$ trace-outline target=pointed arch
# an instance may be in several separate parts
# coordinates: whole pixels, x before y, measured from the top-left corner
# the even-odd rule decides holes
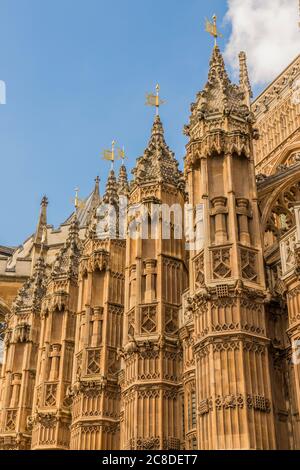
[[[279,165],[283,165],[288,163],[290,156],[295,153],[298,152],[300,153],[300,136],[296,141],[291,143],[284,147],[283,151],[281,152],[277,158],[273,163],[272,170],[271,168],[270,174],[274,174]],[[291,167],[291,164],[287,165]]]
[[[300,180],[300,169],[298,169],[280,184],[278,184],[269,196],[265,202],[261,217],[262,227],[262,233],[264,233],[269,218],[271,214],[273,208],[279,198],[283,194],[287,191],[293,186],[299,184]]]

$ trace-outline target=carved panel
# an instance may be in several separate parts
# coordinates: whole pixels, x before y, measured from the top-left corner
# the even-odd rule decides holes
[[[212,398],[208,398],[210,399],[205,399],[200,401],[198,409],[199,415],[202,416],[208,413],[212,410],[213,406]]]
[[[57,384],[50,383],[45,385],[45,398],[44,402],[45,406],[49,407],[57,405],[56,404],[57,386]]]
[[[212,397],[202,400],[199,405],[198,410],[200,416],[204,416],[215,408],[216,411],[229,410],[238,408],[243,409],[245,405],[248,409],[252,409],[263,412],[269,413],[271,409],[271,405],[270,400],[263,396],[257,395],[249,395],[245,396],[239,393],[237,394],[230,394],[222,396],[218,394],[213,400]]]
[[[257,253],[254,252],[250,250],[245,249],[241,249],[240,251],[242,275],[243,279],[254,282],[258,282],[257,263]]]
[[[88,351],[87,364],[87,374],[96,374],[100,372],[100,358],[101,356],[100,349],[94,349]]]
[[[231,341],[223,340],[225,341],[220,342],[222,341],[215,342],[213,345],[213,351],[216,352],[229,351],[233,351],[240,350],[240,342],[238,341]]]
[[[76,375],[78,379],[81,376],[82,372],[82,352],[80,352],[77,356],[76,361],[77,359]]]
[[[120,364],[118,359],[117,358],[117,354],[116,350],[112,349],[109,349],[108,353],[107,366],[108,373],[114,375],[118,372]]]
[[[159,398],[159,390],[156,390],[146,389],[144,390],[139,390],[138,393],[138,397],[139,399],[154,398]]]
[[[298,303],[296,299],[299,297],[300,299],[300,289],[297,285],[297,287],[291,290],[287,293],[287,298],[289,305],[288,313],[289,315],[289,319],[290,325],[292,325],[300,321],[300,313],[298,309],[299,308],[295,308],[295,299],[296,301],[296,305],[298,305]]]
[[[196,289],[204,286],[205,282],[204,267],[204,253],[200,253],[194,261],[194,271],[195,287]]]
[[[229,296],[229,286],[226,284],[221,284],[216,286],[216,293],[218,298],[225,298]]]
[[[295,256],[296,238],[296,230],[292,232],[283,239],[280,243],[280,251],[282,267],[282,275],[285,276],[295,268],[296,260]]]
[[[247,404],[248,408],[252,408],[256,410],[268,413],[271,411],[271,407],[270,400],[265,398],[264,396],[260,396],[258,395],[252,396],[248,395],[247,398]]]
[[[140,380],[153,380],[158,379],[160,374],[159,371],[159,350],[147,350],[139,352],[138,357],[138,371],[139,369],[138,378]]]
[[[131,450],[154,450],[159,449],[160,444],[160,440],[159,437],[150,437],[148,438],[143,438],[131,439],[130,442],[129,446]]]
[[[223,397],[222,397],[218,395],[216,399],[215,400],[215,405],[217,410],[219,411],[223,409],[228,409],[243,408],[244,406],[244,399],[242,395],[240,394],[236,395],[230,394]]]
[[[149,305],[141,307],[141,327],[142,333],[152,333],[156,332],[157,328],[157,309],[156,305]]]
[[[16,427],[17,411],[16,409],[12,409],[7,411],[6,423],[5,430],[8,431],[14,431]]]
[[[255,353],[264,355],[266,351],[266,347],[263,345],[256,342],[251,341],[247,341],[243,343],[243,350],[249,352],[253,352]]]
[[[170,437],[168,438],[163,440],[163,449],[166,450],[180,450],[180,439],[172,437]]]
[[[171,334],[175,333],[178,329],[178,310],[176,307],[166,306],[165,309],[165,332],[169,334]]]
[[[133,337],[134,337],[135,331],[135,308],[132,308],[128,314],[128,336]]]
[[[220,248],[222,249],[212,250],[212,263],[213,275],[213,279],[221,279],[230,278],[231,276],[231,264],[230,248]]]

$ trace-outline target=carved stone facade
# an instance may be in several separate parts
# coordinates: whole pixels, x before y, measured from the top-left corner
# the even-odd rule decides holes
[[[131,450],[300,449],[300,111],[296,85],[300,79],[300,60],[299,56],[251,105],[252,95],[244,52],[240,54],[240,82],[236,85],[230,81],[218,46],[213,49],[207,83],[192,105],[189,123],[183,128],[188,140],[183,174],[165,141],[163,126],[159,116],[155,118],[149,142],[142,156],[138,158],[129,184],[125,165],[121,166],[118,177],[111,170],[104,195],[100,198],[98,177],[93,191],[80,208],[57,229],[47,224],[47,199],[43,198],[36,233],[17,249],[0,247],[0,339],[4,345],[0,387],[0,449]],[[185,230],[185,220],[163,214],[164,206],[182,208],[187,206],[196,235],[194,240]],[[128,198],[128,205],[124,212],[120,198]]]

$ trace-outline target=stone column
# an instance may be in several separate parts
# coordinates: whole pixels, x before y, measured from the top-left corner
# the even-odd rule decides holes
[[[248,210],[249,202],[247,199],[243,198],[239,198],[236,200],[237,206],[237,210],[239,225],[239,234],[241,244],[250,245],[250,238],[248,222],[249,211]]]
[[[219,197],[215,197],[212,201],[213,208],[212,213],[215,217],[215,240],[216,244],[221,244],[226,242],[228,237],[227,236],[226,218],[227,210],[225,206],[227,199],[221,196]]]

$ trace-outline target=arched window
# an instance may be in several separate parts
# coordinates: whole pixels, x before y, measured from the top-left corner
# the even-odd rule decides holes
[[[266,249],[277,241],[281,236],[295,225],[294,206],[295,202],[300,200],[300,182],[294,183],[290,186],[282,190],[281,194],[274,201],[270,211],[265,230],[264,245]]]

